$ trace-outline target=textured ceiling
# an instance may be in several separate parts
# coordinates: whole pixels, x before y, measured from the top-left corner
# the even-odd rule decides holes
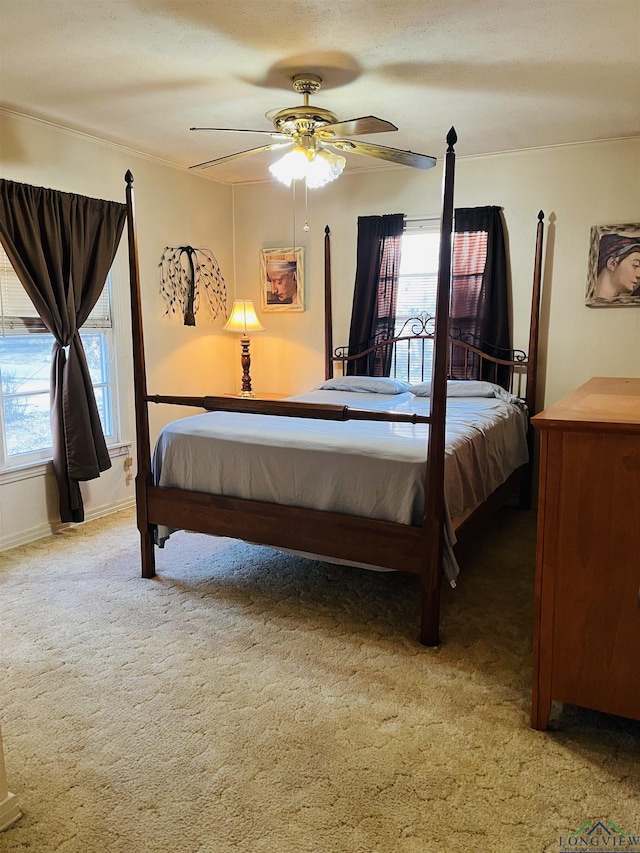
[[[395,124],[400,131],[366,136],[367,141],[442,157],[448,127],[456,126],[461,156],[640,134],[640,0],[345,0],[335,3],[323,0],[0,0],[0,102],[5,108],[100,137],[183,166],[269,143],[269,138],[258,134],[189,132],[192,125],[269,130],[265,112],[301,103],[289,82],[292,74],[310,70],[323,77],[323,86],[311,101],[345,119],[374,114]],[[266,179],[268,165],[277,155],[267,151],[207,170],[209,176],[231,182]],[[347,169],[380,168],[389,165],[365,156],[349,155]]]

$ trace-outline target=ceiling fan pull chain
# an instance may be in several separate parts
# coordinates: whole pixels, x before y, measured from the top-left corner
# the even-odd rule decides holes
[[[306,176],[305,177],[305,222],[303,228],[303,232],[307,232],[311,229],[308,223],[308,188]]]
[[[292,183],[293,205],[293,247],[294,253],[296,248],[296,191],[295,193],[296,181],[294,180],[290,183]]]

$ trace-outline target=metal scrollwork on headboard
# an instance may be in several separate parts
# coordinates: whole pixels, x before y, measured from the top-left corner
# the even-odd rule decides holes
[[[334,351],[334,358],[338,360],[359,357],[375,349],[393,345],[400,340],[428,339],[432,338],[435,326],[435,318],[427,313],[423,312],[405,321],[397,334],[381,333],[355,346],[351,345],[338,347]]]
[[[435,317],[426,312],[422,312],[415,317],[407,319],[394,338],[413,337],[432,337],[435,330]]]
[[[431,349],[435,328],[435,317],[426,311],[404,321],[394,335],[381,334],[357,346],[343,346],[335,349],[333,359],[342,364],[342,372],[346,373],[349,364],[373,353],[383,351],[392,352],[389,362],[391,366],[391,375],[397,378],[422,381],[431,375]],[[449,336],[449,364],[447,374],[449,379],[471,379],[481,377],[505,386],[517,394],[519,390],[513,386],[519,382],[519,366],[527,367],[528,355],[522,350],[494,346],[457,327],[452,327]]]
[[[451,341],[456,341],[465,344],[483,352],[484,354],[494,358],[510,362],[525,363],[527,360],[527,355],[523,350],[500,347],[490,344],[474,335],[464,332],[456,327],[452,327],[449,336]]]

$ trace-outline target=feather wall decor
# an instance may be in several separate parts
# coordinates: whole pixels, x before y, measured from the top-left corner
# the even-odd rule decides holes
[[[215,320],[220,313],[227,317],[227,292],[226,285],[216,258],[210,250],[188,246],[165,248],[159,265],[160,269],[161,291],[167,303],[166,313],[180,313],[183,317],[184,325],[196,325],[195,315],[198,309],[202,290],[204,290]]]

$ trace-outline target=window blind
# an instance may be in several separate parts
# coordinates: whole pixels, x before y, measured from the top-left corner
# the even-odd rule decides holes
[[[405,274],[400,277],[401,298],[398,302],[396,315],[397,319],[410,317],[414,317],[425,311],[433,315],[435,309],[437,289],[437,272],[429,273],[423,273]]]
[[[0,334],[4,336],[8,334],[23,334],[26,332],[46,332],[46,329],[10,262],[3,247],[0,246]],[[102,292],[83,328],[104,328],[111,327],[110,297],[111,281],[109,276]]]
[[[411,335],[421,330],[419,318],[433,317],[435,312],[437,289],[439,250],[439,220],[429,217],[417,217],[405,222],[405,229],[402,239],[402,251],[396,303],[395,335]],[[412,382],[420,382],[431,377],[432,341],[413,341],[396,344],[393,359],[394,374]],[[404,324],[410,319],[414,319],[413,323]],[[429,328],[432,332],[432,323]]]

